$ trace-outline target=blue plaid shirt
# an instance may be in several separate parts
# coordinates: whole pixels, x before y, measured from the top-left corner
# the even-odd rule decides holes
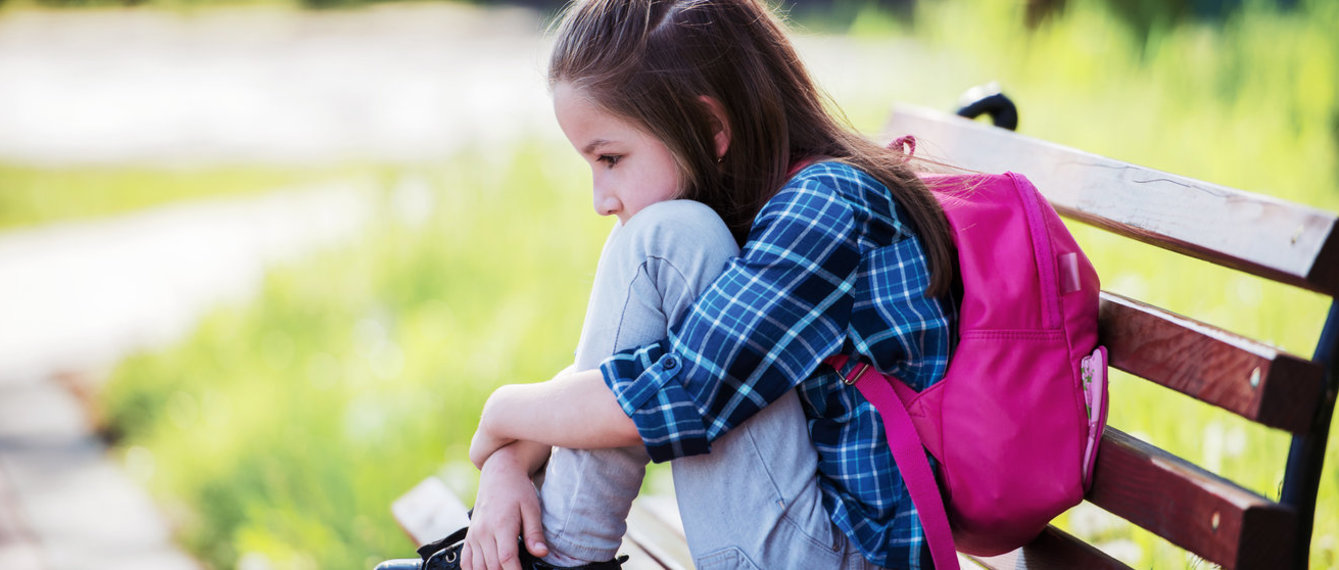
[[[665,341],[615,354],[601,365],[605,380],[636,425],[653,460],[659,461],[708,452],[711,442],[793,388],[797,388],[819,458],[819,481],[831,519],[872,563],[887,567],[929,567],[930,560],[918,517],[893,460],[879,413],[823,359],[836,354],[853,354],[920,390],[943,378],[952,344],[952,305],[924,295],[930,278],[921,242],[901,220],[903,214],[884,185],[862,171],[840,162],[821,162],[801,170],[759,211],[742,252],[698,299]]]

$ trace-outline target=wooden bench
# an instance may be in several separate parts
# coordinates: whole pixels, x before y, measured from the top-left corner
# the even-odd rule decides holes
[[[1339,344],[1339,309],[1332,299],[1339,293],[1339,228],[1332,213],[1100,157],[958,117],[911,108],[897,108],[889,122],[888,136],[916,135],[921,150],[962,168],[987,172],[1017,171],[1029,177],[1062,215],[1124,237],[1274,281],[1320,293],[1330,298],[1330,310],[1313,357],[1307,358],[1128,297],[1104,291],[1101,301],[1101,342],[1108,347],[1112,367],[1271,428],[1291,433],[1292,442],[1279,498],[1266,497],[1110,426],[1103,440],[1088,502],[1151,532],[1209,562],[1228,568],[1306,568],[1317,496],[1337,384],[1335,359]],[[671,500],[651,498],[638,504],[630,521],[628,552],[638,568],[691,568]],[[1052,526],[1033,543],[1009,555],[976,561],[991,568],[1127,568],[1121,561]],[[442,490],[430,481],[397,502],[396,514],[408,530]],[[454,529],[442,529],[418,538],[425,541]],[[1118,406],[1122,393],[1111,391],[1112,406]],[[1099,276],[1112,271],[1097,264]]]
[[[957,117],[900,107],[889,122],[888,133],[915,134],[922,148],[955,165],[984,172],[1017,171],[1029,177],[1063,216],[1145,243],[1273,281],[1321,293],[1330,298],[1330,311],[1312,358],[1291,354],[1270,345],[1118,294],[1102,293],[1099,340],[1108,347],[1111,366],[1263,425],[1293,434],[1279,499],[1268,498],[1109,426],[1101,447],[1088,502],[1145,529],[1210,562],[1229,568],[1306,568],[1317,496],[1337,386],[1335,358],[1339,343],[1339,307],[1333,301],[1339,290],[1339,228],[1332,213],[1112,160]],[[1030,546],[1004,557],[983,561],[989,567],[1122,568],[1127,566],[1053,527]],[[1112,407],[1119,405],[1120,392],[1111,392]],[[1112,270],[1097,265],[1099,276]]]

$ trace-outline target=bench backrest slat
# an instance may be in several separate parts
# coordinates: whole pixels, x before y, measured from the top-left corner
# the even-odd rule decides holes
[[[1339,233],[1335,214],[1106,158],[956,117],[949,117],[916,108],[896,107],[886,133],[891,136],[914,134],[924,142],[917,154],[931,158],[945,157],[955,166],[985,172],[1015,171],[1027,175],[1047,197],[1060,214],[1164,248],[1275,280],[1331,295],[1339,294]]]
[[[1318,364],[1244,337],[1110,292],[1102,292],[1100,312],[1100,336],[1109,353],[1110,364],[1116,368],[1165,386],[1265,425],[1296,432],[1305,432],[1311,427],[1323,381],[1324,369]]]
[[[1277,568],[1279,563],[1276,552],[1289,552],[1296,537],[1297,520],[1295,511],[1241,487],[1109,426],[1104,436],[1089,501],[1212,562],[1231,568]]]

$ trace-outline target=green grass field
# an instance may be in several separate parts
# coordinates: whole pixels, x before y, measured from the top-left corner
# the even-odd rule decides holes
[[[543,380],[570,361],[599,247],[610,222],[591,215],[585,169],[566,147],[536,142],[498,154],[459,156],[443,164],[387,169],[388,188],[401,176],[428,182],[436,201],[426,225],[409,226],[387,211],[362,242],[274,271],[254,305],[217,311],[178,347],[133,358],[117,369],[101,404],[129,471],[150,486],[177,523],[183,542],[213,568],[231,568],[250,560],[290,568],[370,568],[377,560],[412,552],[387,512],[390,500],[441,467],[466,490],[475,474],[462,460],[483,399],[497,384]],[[1022,107],[1022,132],[1130,161],[1339,212],[1339,41],[1332,32],[1339,20],[1339,6],[1307,1],[1295,12],[1279,14],[1253,3],[1221,26],[1193,23],[1141,37],[1115,24],[1096,2],[1074,1],[1063,15],[1030,35],[1020,34],[1018,3],[923,2],[911,29],[874,12],[862,12],[853,25],[853,37],[871,42],[906,36],[937,57],[911,62],[870,81],[869,91],[833,91],[860,129],[876,132],[893,98],[945,108],[950,90],[997,79]],[[1108,238],[1089,228],[1075,228],[1109,290],[1129,293],[1217,325],[1266,339],[1308,357],[1324,317],[1326,299]],[[1118,377],[1113,384],[1111,423],[1269,495],[1276,496],[1288,439],[1136,380]],[[1188,567],[1202,564],[1156,539],[1082,510],[1061,523],[1112,550],[1137,567]],[[1312,549],[1313,568],[1339,565],[1339,455],[1332,447],[1324,477]]]
[[[6,164],[0,163],[0,230],[28,227],[56,222],[75,221],[124,213],[177,201],[212,197],[253,195],[283,186],[295,185],[351,176],[366,168],[355,166],[292,167],[241,165],[232,166],[160,167],[91,166],[68,168]]]

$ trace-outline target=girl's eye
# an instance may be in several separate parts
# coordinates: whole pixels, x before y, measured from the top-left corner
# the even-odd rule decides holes
[[[607,167],[612,168],[622,159],[622,155],[603,154],[605,155],[601,155],[597,158],[597,162],[605,163]]]

